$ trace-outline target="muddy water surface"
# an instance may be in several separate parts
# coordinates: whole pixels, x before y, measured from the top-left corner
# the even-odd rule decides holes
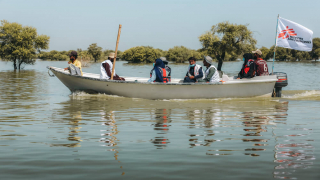
[[[289,79],[289,86],[284,89],[282,98],[259,97],[255,98],[192,100],[149,100],[118,97],[101,94],[93,95],[80,92],[72,94],[57,78],[48,77],[46,66],[66,67],[67,62],[37,61],[36,65],[30,66],[19,72],[12,71],[11,65],[0,61],[0,179],[7,179],[202,179],[320,179],[320,150],[320,84],[319,75],[320,65],[311,63],[275,63],[275,71],[287,72]],[[116,68],[118,74],[125,76],[148,76],[150,65],[137,66],[119,62]],[[227,62],[222,69],[231,76],[237,74],[242,62]],[[172,64],[174,78],[184,77],[186,64]],[[99,72],[99,63],[83,69],[87,72]]]

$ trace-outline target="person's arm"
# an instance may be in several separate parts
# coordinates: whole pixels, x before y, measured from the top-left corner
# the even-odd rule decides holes
[[[255,73],[255,65],[256,64],[252,63],[251,62],[250,67],[248,74],[249,74],[251,78],[254,77]]]
[[[150,82],[154,82],[156,79],[156,75],[155,70],[153,70],[152,75],[152,77],[147,81]]]
[[[108,76],[111,78],[111,76],[110,67],[108,63],[103,63],[103,66]]]
[[[196,79],[201,78],[203,77],[203,73],[202,68],[201,66],[199,70],[199,75],[193,77]]]

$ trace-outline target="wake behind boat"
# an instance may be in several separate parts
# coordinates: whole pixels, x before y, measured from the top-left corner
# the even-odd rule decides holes
[[[184,79],[173,79],[168,83],[159,83],[153,82],[151,83],[147,82],[149,78],[133,77],[123,77],[127,80],[125,81],[105,80],[100,78],[100,74],[87,73],[83,72],[83,76],[72,75],[67,71],[61,68],[47,66],[47,68],[52,71],[57,78],[66,86],[70,89],[71,92],[82,91],[89,93],[104,93],[110,95],[114,95],[133,98],[156,99],[201,99],[224,98],[232,98],[251,97],[264,95],[272,93],[275,87],[276,82],[282,78],[276,75],[264,76],[258,76],[248,79],[237,79],[223,75],[221,83],[182,83]]]

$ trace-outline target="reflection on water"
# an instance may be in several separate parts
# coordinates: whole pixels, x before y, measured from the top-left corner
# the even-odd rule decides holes
[[[158,149],[164,149],[170,141],[169,140],[166,136],[166,135],[169,130],[170,124],[172,120],[170,118],[171,110],[163,109],[154,109],[156,110],[151,110],[151,115],[152,119],[154,119],[156,123],[154,125],[154,130],[157,131],[157,137],[153,137],[155,138],[151,140],[157,148]]]
[[[4,140],[2,142],[4,146],[10,146],[12,140],[15,140],[19,137],[23,137],[28,136],[27,132],[23,131],[17,131],[24,125],[29,125],[35,121],[41,121],[34,117],[38,112],[33,109],[42,109],[43,105],[48,104],[45,102],[43,102],[43,98],[38,96],[39,94],[46,93],[48,89],[44,89],[41,84],[45,85],[47,77],[39,78],[44,74],[33,70],[26,70],[24,71],[0,71],[0,113],[0,140]]]
[[[319,162],[317,151],[320,145],[318,136],[320,119],[319,90],[301,91],[283,91],[285,98],[258,97],[254,98],[195,100],[179,100],[159,101],[118,97],[99,94],[93,96],[82,92],[69,95],[69,91],[57,78],[48,78],[47,71],[44,67],[36,66],[35,70],[17,72],[11,71],[0,71],[0,161],[2,165],[0,171],[0,179],[51,179],[55,177],[62,179],[83,179],[91,176],[95,179],[121,179],[126,176],[135,179],[206,179],[213,176],[218,179],[314,179],[318,176]],[[100,64],[94,64],[90,67],[93,73],[95,65],[98,69]],[[175,65],[184,70],[182,65]],[[122,66],[121,68],[133,68]]]
[[[213,139],[214,133],[214,129],[217,129],[222,118],[219,109],[212,109],[207,107],[206,109],[199,109],[191,110],[187,112],[187,118],[189,122],[190,123],[188,127],[191,129],[195,129],[199,128],[203,129],[203,132],[197,134],[191,133],[193,134],[189,134],[190,138],[189,140],[191,148],[195,146],[210,146],[211,143],[218,140]]]
[[[101,146],[112,147],[111,149],[108,149],[108,151],[113,151],[114,153],[114,158],[118,163],[122,163],[121,162],[118,158],[119,158],[119,153],[117,145],[117,141],[118,143],[119,141],[116,136],[119,132],[116,121],[115,120],[115,116],[114,111],[110,111],[107,113],[104,111],[100,111],[102,124],[100,124],[104,127],[106,127],[106,129],[104,129],[100,130],[102,134],[101,135],[100,142],[104,144]],[[121,175],[125,175],[125,171],[124,173],[123,171]],[[120,166],[120,170],[121,169],[124,167]]]
[[[283,127],[274,129],[273,132],[276,139],[275,151],[274,158],[274,162],[277,164],[274,169],[274,178],[281,179],[296,179],[297,170],[311,168],[313,163],[316,158],[314,154],[314,146],[309,143],[315,141],[312,139],[310,139],[312,134],[312,129],[304,127],[301,127],[301,125],[296,125],[291,128]],[[281,112],[285,114],[288,109],[288,106],[277,106],[276,108]],[[276,125],[286,125],[286,121],[284,120]]]

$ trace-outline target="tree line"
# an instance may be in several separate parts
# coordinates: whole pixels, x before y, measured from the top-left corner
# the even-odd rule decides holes
[[[102,48],[96,45],[98,44],[94,43],[93,43],[85,50],[81,50],[83,49],[79,48],[76,50],[63,51],[59,51],[53,50],[48,52],[44,51],[39,52],[37,57],[39,58],[37,59],[56,61],[62,61],[69,60],[69,56],[68,56],[71,52],[72,51],[77,51],[78,55],[78,58],[81,59],[95,62],[107,59],[109,53],[114,52],[114,50],[108,50],[110,49],[104,50],[102,50]],[[120,56],[121,58],[122,52],[118,50],[117,55],[118,53],[118,59]]]
[[[248,25],[234,24],[227,22],[222,22],[212,26],[210,30],[199,36],[199,40],[203,48],[196,50],[187,48],[183,46],[175,46],[166,51],[148,46],[138,46],[125,50],[124,52],[118,51],[118,58],[135,63],[149,63],[162,56],[167,58],[167,60],[179,63],[187,60],[191,57],[198,59],[202,59],[204,55],[209,55],[214,59],[221,62],[226,61],[234,61],[240,58],[244,54],[256,49],[256,45],[257,41],[253,38],[253,32],[248,29]],[[23,26],[17,23],[13,23],[3,20],[0,27],[0,59],[8,61],[12,61],[15,69],[20,69],[22,64],[33,64],[36,58],[46,60],[68,60],[68,54],[73,50],[65,51],[58,51],[54,50],[47,52],[42,50],[48,49],[50,37],[45,35],[38,35],[35,28],[27,26]],[[313,48],[311,52],[300,51],[278,47],[276,47],[276,53],[275,60],[282,61],[318,60],[320,56],[320,38],[313,38]],[[78,54],[78,58],[96,62],[107,59],[108,54],[114,50],[104,50],[95,43],[93,43],[85,50],[77,49]],[[273,58],[274,46],[269,48],[265,47],[260,48],[262,52],[262,58],[267,60]]]

